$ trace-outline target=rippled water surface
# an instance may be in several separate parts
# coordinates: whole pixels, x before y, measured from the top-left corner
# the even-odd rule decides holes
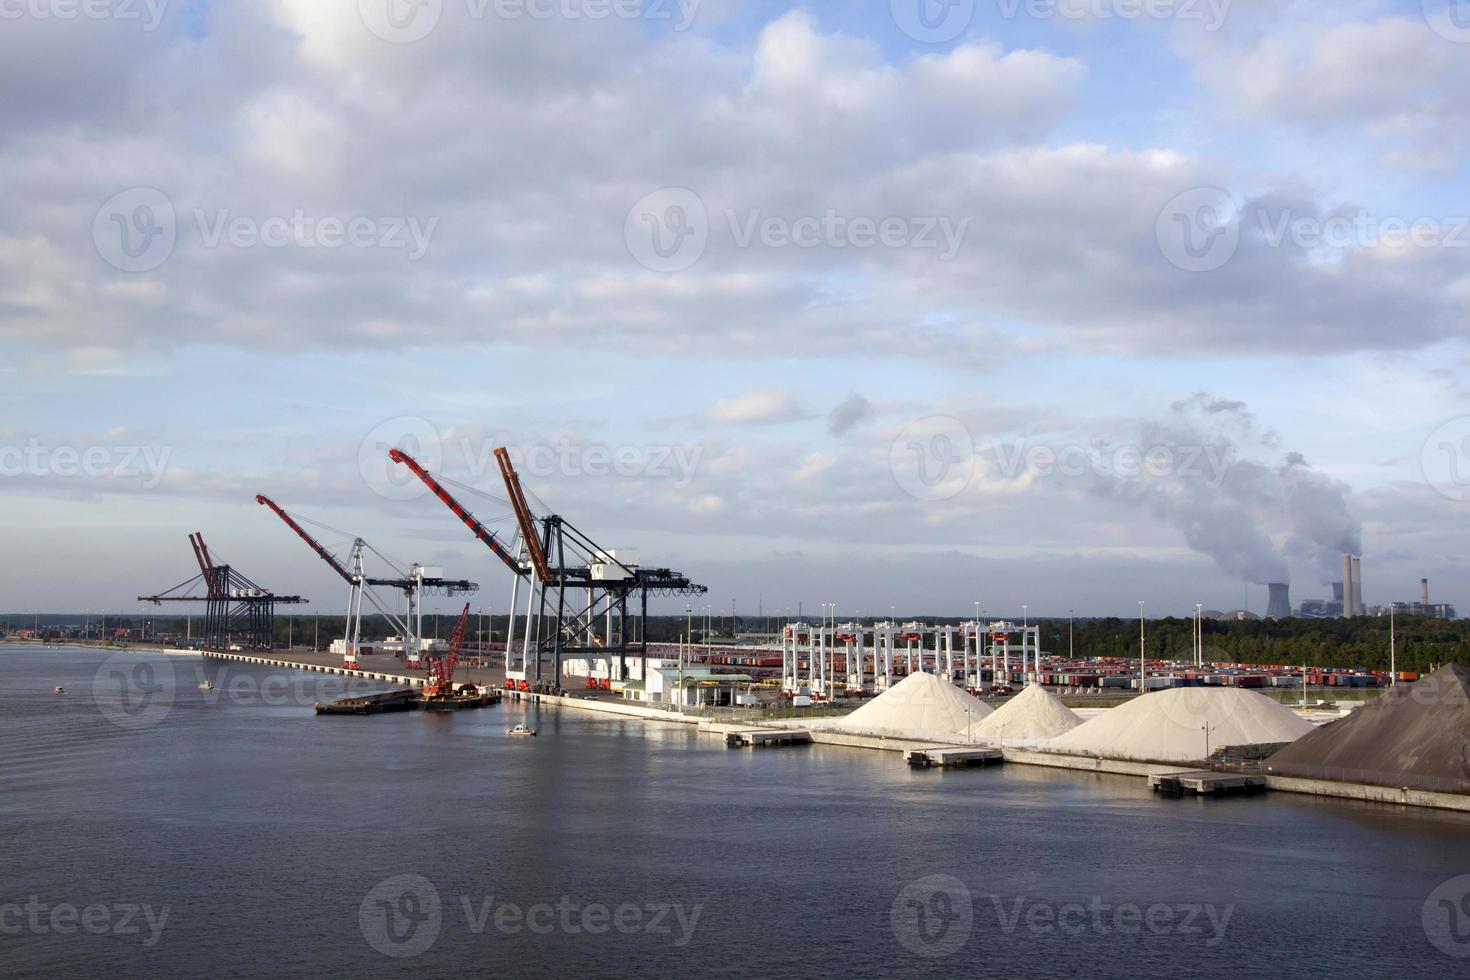
[[[681,727],[510,705],[460,714],[317,718],[311,703],[340,694],[327,678],[184,658],[0,645],[0,975],[174,977],[494,976],[761,975],[771,976],[1128,975],[1464,976],[1470,950],[1470,879],[1470,816],[1278,795],[1217,802],[1153,799],[1144,781],[1017,767],[980,771],[910,772],[896,755],[827,747],[735,751]],[[508,739],[506,728],[524,719],[541,734]]]

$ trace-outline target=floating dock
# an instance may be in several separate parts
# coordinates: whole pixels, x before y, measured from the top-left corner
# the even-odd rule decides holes
[[[945,748],[925,748],[905,751],[904,756],[906,762],[913,768],[955,768],[984,767],[1003,764],[1003,752],[997,749]]]
[[[1162,795],[1177,797],[1185,795],[1208,796],[1241,795],[1264,792],[1267,788],[1266,776],[1204,771],[1152,775],[1149,779],[1151,789]]]
[[[813,740],[810,732],[803,730],[773,729],[731,732],[726,735],[726,743],[728,747],[736,748],[741,747],[759,748],[803,744],[811,744]]]

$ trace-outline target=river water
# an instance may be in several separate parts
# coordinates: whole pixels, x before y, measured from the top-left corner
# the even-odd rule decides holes
[[[1126,975],[1465,976],[1470,950],[1470,854],[1470,816],[1279,795],[1216,802],[1154,799],[1143,780],[1013,766],[989,770],[911,773],[896,755],[830,747],[735,751],[681,727],[511,704],[457,715],[315,716],[312,702],[341,695],[340,678],[158,655],[0,645],[0,976],[245,977],[725,975],[793,976]],[[506,737],[518,720],[540,730],[536,738]]]

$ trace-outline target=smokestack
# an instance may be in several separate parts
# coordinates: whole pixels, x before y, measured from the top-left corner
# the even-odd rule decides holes
[[[1353,605],[1354,590],[1353,585],[1353,556],[1349,553],[1345,553],[1343,559],[1344,565],[1343,574],[1344,572],[1343,616],[1348,618],[1356,614]]]
[[[1289,596],[1289,585],[1280,583],[1268,584],[1269,600],[1265,616],[1272,619],[1281,619],[1290,618],[1292,614]]]
[[[1365,611],[1362,597],[1361,564],[1361,558],[1353,558],[1353,600],[1355,615],[1363,615]]]
[[[1421,603],[1427,615],[1430,603],[1429,587],[1427,578],[1421,578]]]

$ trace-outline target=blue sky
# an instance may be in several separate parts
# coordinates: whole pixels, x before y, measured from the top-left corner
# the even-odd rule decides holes
[[[486,608],[502,607],[509,587],[498,567],[432,499],[383,497],[363,447],[427,427],[446,475],[494,492],[493,446],[560,460],[525,476],[533,491],[600,540],[679,567],[746,611],[836,601],[843,608],[957,614],[973,608],[1083,614],[1263,605],[1266,579],[1289,574],[1297,599],[1323,594],[1333,553],[1361,547],[1369,602],[1411,596],[1422,574],[1444,599],[1470,607],[1466,353],[1470,43],[1442,3],[1241,1],[1157,4],[1158,17],[1125,17],[1111,0],[1057,0],[1060,7],[960,0],[953,35],[929,42],[904,33],[922,0],[856,4],[702,0],[683,31],[648,15],[592,19],[575,3],[536,19],[456,0],[383,17],[392,0],[207,4],[173,0],[152,20],[21,15],[0,36],[0,200],[0,526],[11,560],[0,573],[0,608],[137,608],[132,598],[188,576],[187,531],[197,530],[256,579],[337,608],[338,582],[252,500],[264,491],[292,510],[484,583]],[[1118,447],[1165,451],[1167,466],[1140,473],[1118,463]],[[864,222],[894,226],[893,242],[854,246]],[[1224,453],[1218,474],[1188,465],[1195,449]],[[1044,460],[1069,451],[1088,466],[1059,474]],[[1214,235],[1194,260],[1173,234]],[[586,473],[621,450],[625,472]],[[476,497],[476,510],[503,522],[503,505]],[[1345,241],[1313,240],[1336,216]]]

